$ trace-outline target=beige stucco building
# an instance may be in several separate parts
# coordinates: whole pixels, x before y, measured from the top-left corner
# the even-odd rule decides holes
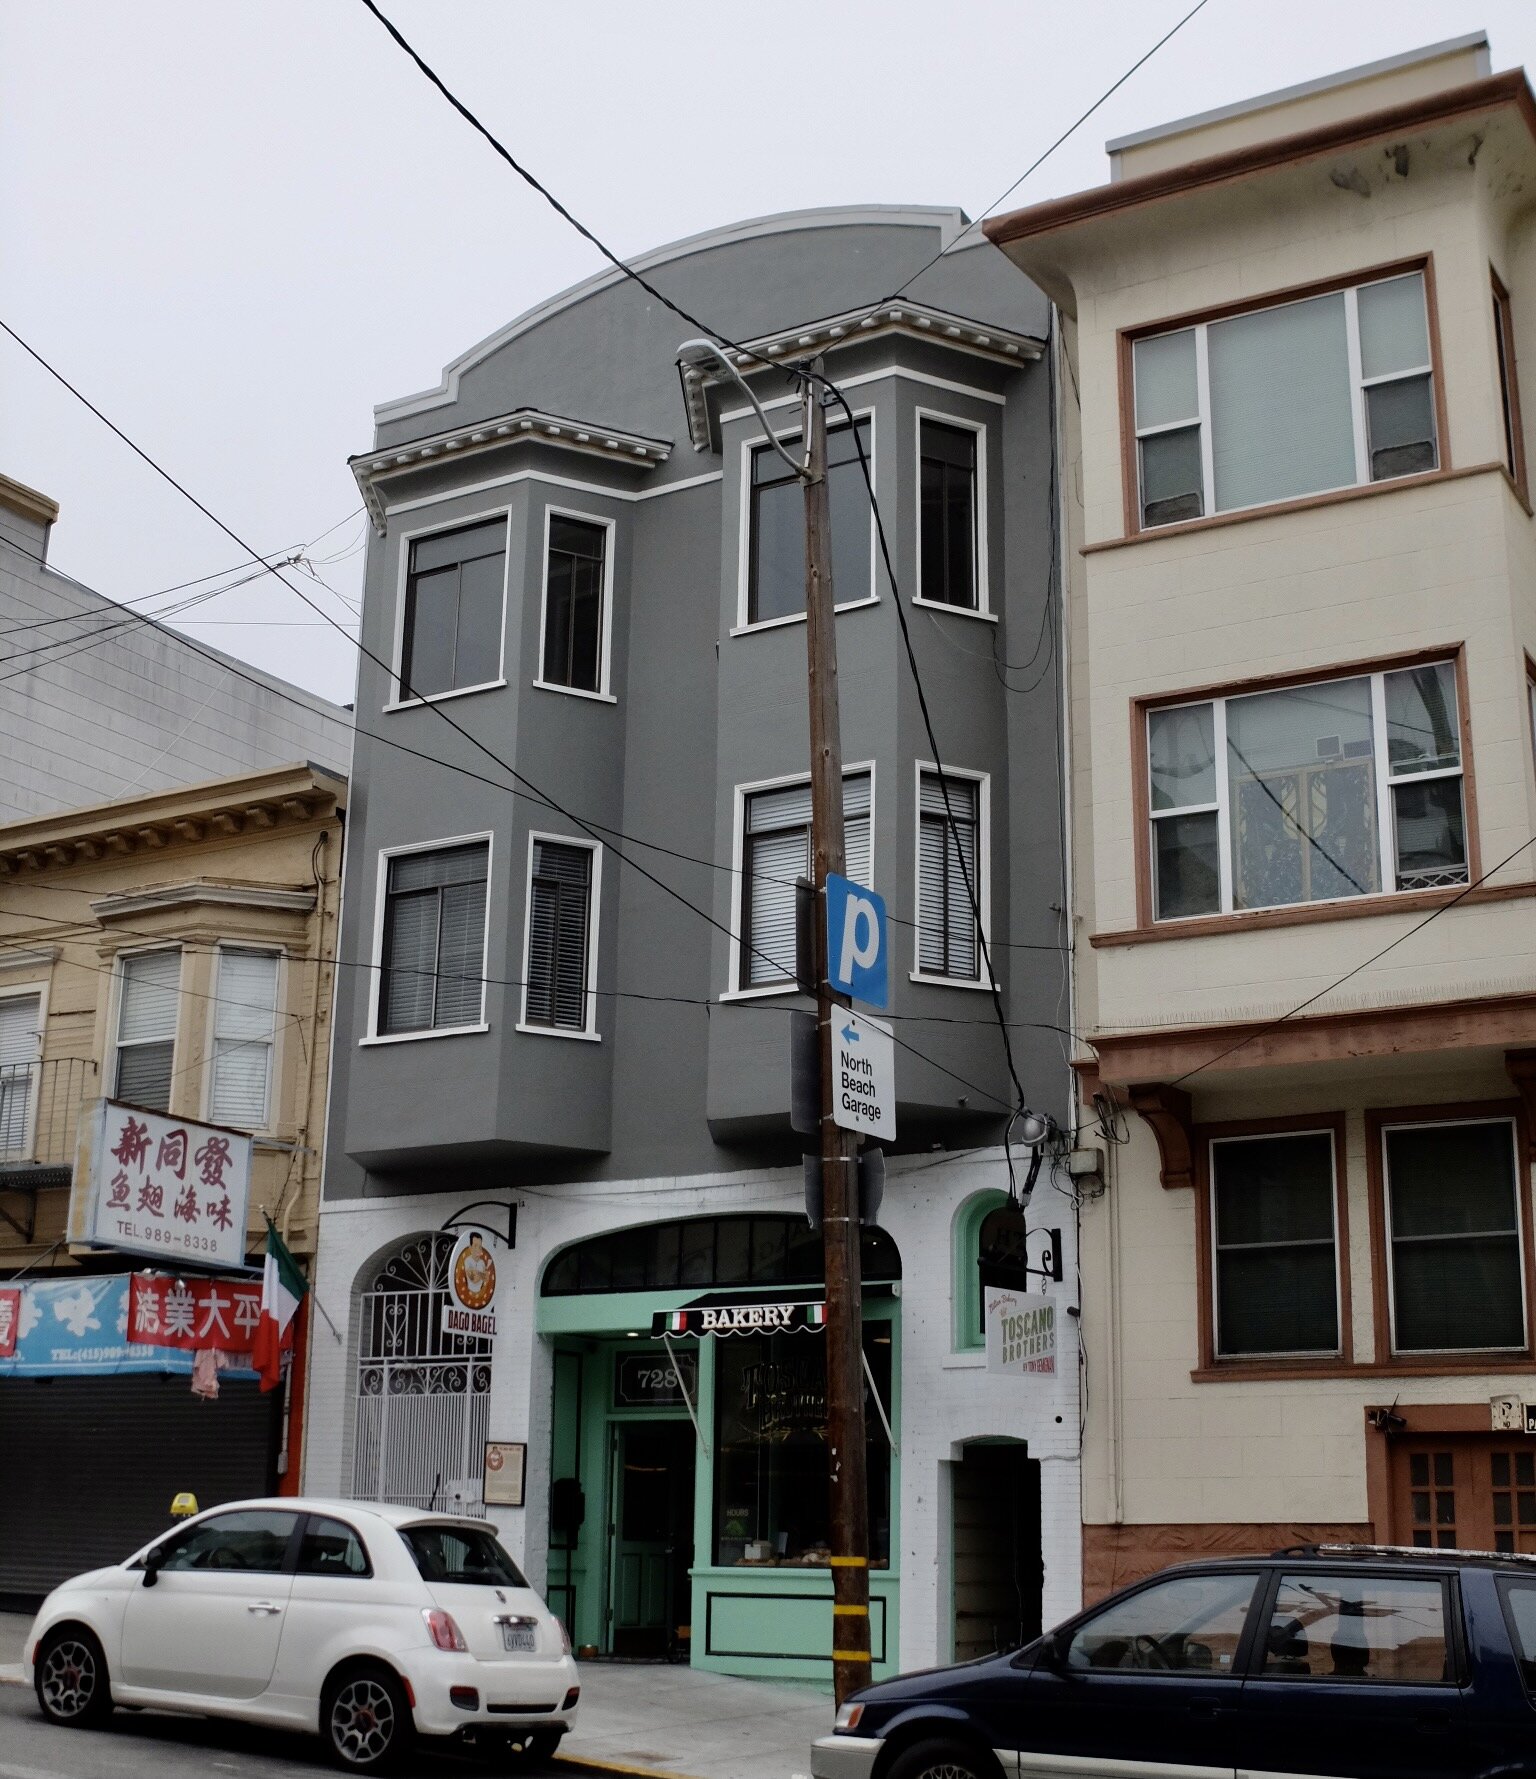
[[[1191,1549],[1256,1549],[1333,1532],[1403,1542],[1536,1549],[1536,1443],[1499,1427],[1536,1388],[1531,1132],[1536,1106],[1536,549],[1516,365],[1536,363],[1536,108],[1522,72],[1490,75],[1486,41],[1472,37],[1112,144],[1109,184],[994,220],[987,232],[1059,304],[1078,1053],[1084,1124],[1107,1151],[1103,1191],[1084,1194],[1082,1252],[1087,1401],[1084,1489],[1085,1586],[1091,1595]]]

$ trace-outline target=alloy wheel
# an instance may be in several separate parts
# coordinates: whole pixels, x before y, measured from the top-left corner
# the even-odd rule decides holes
[[[381,1761],[394,1743],[397,1725],[395,1703],[388,1688],[373,1676],[359,1676],[344,1683],[333,1700],[330,1717],[331,1738],[338,1752],[349,1764],[365,1767]]]
[[[96,1654],[91,1646],[78,1638],[63,1638],[50,1645],[44,1659],[39,1685],[43,1700],[49,1711],[61,1720],[78,1718],[89,1712],[97,1694],[99,1678]]]

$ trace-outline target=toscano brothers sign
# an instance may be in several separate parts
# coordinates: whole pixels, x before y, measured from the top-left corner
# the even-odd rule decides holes
[[[1056,1370],[1057,1330],[1055,1300],[1043,1295],[1026,1294],[997,1287],[984,1288],[984,1315],[987,1371],[1021,1375],[1054,1374]]]

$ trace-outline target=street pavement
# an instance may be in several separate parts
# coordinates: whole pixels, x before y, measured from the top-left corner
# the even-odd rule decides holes
[[[582,1702],[576,1730],[565,1740],[561,1755],[540,1772],[569,1779],[582,1772],[654,1775],[656,1779],[788,1779],[808,1772],[810,1742],[831,1728],[831,1696],[818,1690],[709,1675],[684,1666],[591,1662],[581,1664]],[[319,1740],[215,1719],[119,1711],[101,1731],[63,1731],[43,1721],[30,1690],[21,1686],[20,1656],[29,1618],[0,1613],[0,1779],[152,1779],[237,1774],[246,1779],[289,1779],[330,1771]],[[431,1755],[413,1759],[407,1770],[413,1779],[459,1779],[484,1769],[456,1757]]]

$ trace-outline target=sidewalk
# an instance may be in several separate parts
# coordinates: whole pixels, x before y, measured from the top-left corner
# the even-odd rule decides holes
[[[601,1661],[580,1664],[582,1695],[576,1729],[565,1739],[561,1756],[598,1770],[677,1779],[786,1779],[809,1773],[810,1742],[829,1732],[834,1714],[830,1693],[803,1687],[723,1677],[681,1666]],[[0,1613],[0,1684],[22,1684],[21,1655],[30,1617]]]

